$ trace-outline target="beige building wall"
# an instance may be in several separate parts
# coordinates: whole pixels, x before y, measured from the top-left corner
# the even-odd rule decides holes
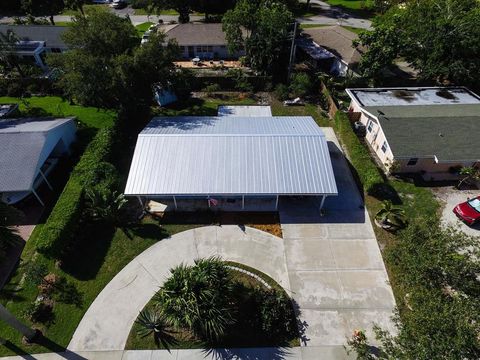
[[[418,173],[422,174],[423,178],[428,181],[449,180],[457,179],[458,175],[450,173],[451,167],[465,167],[477,165],[478,162],[465,161],[467,162],[436,163],[434,157],[418,158],[417,162],[413,165],[408,165],[410,159],[395,159],[394,155],[388,145],[388,141],[384,133],[377,120],[361,111],[361,108],[352,100],[350,107],[351,111],[361,113],[360,120],[366,127],[366,141],[387,170],[394,162],[396,167],[395,172],[402,173]],[[386,151],[381,149],[385,141],[387,146]]]

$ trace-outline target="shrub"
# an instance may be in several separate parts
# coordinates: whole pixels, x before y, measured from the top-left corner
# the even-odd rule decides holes
[[[24,316],[33,322],[38,323],[45,323],[47,324],[52,322],[54,318],[53,309],[53,303],[50,301],[37,301],[32,303],[26,308],[24,312]]]
[[[278,84],[275,88],[275,95],[278,100],[283,101],[288,99],[289,97],[289,91],[288,86],[287,86],[284,84]]]
[[[340,111],[338,111],[335,116],[334,121],[336,133],[339,135],[343,145],[347,148],[349,157],[352,164],[358,173],[358,177],[364,190],[368,193],[371,194],[378,185],[384,182],[384,180],[379,170],[373,161],[368,150],[360,141],[353,131],[348,118],[346,114]]]
[[[84,190],[82,185],[79,184],[76,178],[71,177],[64,189],[51,213],[36,240],[36,246],[38,251],[49,257],[55,258],[59,258],[62,252],[65,247],[73,237],[78,229],[79,221],[82,211]]]
[[[38,263],[34,261],[30,261],[30,262],[26,264],[25,269],[25,278],[24,278],[26,282],[35,286],[40,285],[42,282],[44,277],[48,274],[48,270],[47,266],[42,263]]]
[[[155,300],[163,312],[167,320],[176,326],[190,329],[198,336],[209,341],[220,339],[225,335],[228,326],[233,323],[231,297],[233,288],[230,272],[225,263],[216,258],[196,260],[194,266],[181,265],[171,270],[171,275],[156,295]]]
[[[268,290],[262,290],[258,289],[255,293],[255,300],[259,309],[260,321],[262,330],[270,337],[274,339],[279,337],[290,336],[295,336],[297,330],[294,311],[292,305],[291,299],[282,291],[273,288]]]
[[[115,130],[112,128],[104,128],[99,131],[88,146],[77,165],[73,171],[71,176],[51,213],[36,239],[36,244],[37,250],[48,257],[55,258],[60,258],[64,250],[77,232],[83,210],[85,187],[100,180],[94,176],[101,174],[110,173],[111,167],[110,170],[105,170],[105,161],[110,159],[113,148],[115,137]],[[106,181],[111,179],[107,177]]]
[[[148,7],[149,1],[147,0],[132,0],[131,5],[132,8],[135,9],[143,9]]]
[[[178,344],[174,336],[175,332],[171,328],[171,324],[165,316],[157,309],[147,309],[140,312],[138,319],[135,321],[138,326],[138,334],[142,337],[153,336],[155,345],[159,347],[161,343],[163,347],[168,350],[171,345]]]
[[[308,74],[304,73],[299,73],[295,74],[290,85],[290,91],[294,97],[303,97],[305,96],[311,91],[312,87],[312,83]]]
[[[204,90],[210,98],[212,96],[214,92],[222,91],[221,90],[221,88],[219,84],[215,83],[214,84],[210,84],[206,86]]]

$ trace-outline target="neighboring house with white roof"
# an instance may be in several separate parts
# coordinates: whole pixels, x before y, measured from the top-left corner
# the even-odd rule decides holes
[[[197,57],[201,59],[214,59],[216,60],[237,59],[241,56],[245,55],[245,51],[243,50],[233,54],[228,53],[228,46],[225,34],[223,31],[221,23],[184,23],[186,24],[164,25],[159,27],[159,31],[163,31],[166,35],[166,40],[175,40],[179,44],[182,59],[192,59]]]
[[[427,180],[444,180],[457,178],[459,167],[480,166],[480,149],[476,143],[480,136],[480,97],[464,87],[449,88],[433,87],[415,88],[372,88],[345,89],[352,100],[349,109],[349,117],[352,122],[359,121],[366,127],[366,141],[386,169],[399,173],[419,173]]]
[[[353,47],[352,42],[358,38],[358,35],[340,26],[335,25],[315,28],[308,28],[303,30],[302,35],[296,42],[302,51],[308,56],[310,64],[314,67],[325,71],[337,76],[346,76],[349,71],[354,72],[365,50],[362,46]]]
[[[46,176],[54,167],[60,157],[69,152],[70,147],[75,138],[76,126],[73,118],[54,119],[50,118],[26,118],[24,119],[9,119],[0,121],[0,200],[8,204],[16,203],[32,193],[36,196],[39,202],[43,205],[42,201],[35,190],[44,182],[50,186]]]

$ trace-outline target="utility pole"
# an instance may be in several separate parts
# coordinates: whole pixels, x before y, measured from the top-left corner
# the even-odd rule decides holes
[[[288,68],[287,79],[288,83],[290,81],[291,71],[295,55],[295,42],[297,30],[297,23],[295,20],[294,25],[294,27],[291,45],[290,54],[289,64]]]
[[[21,322],[12,314],[0,303],[0,319],[4,321],[9,325],[22,334],[25,338],[29,342],[33,341],[38,334],[36,330],[29,327],[25,325]]]

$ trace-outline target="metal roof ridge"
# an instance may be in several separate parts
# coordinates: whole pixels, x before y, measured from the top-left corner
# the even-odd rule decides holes
[[[173,133],[140,133],[137,137],[156,137],[160,136],[165,137],[325,137],[325,133],[311,134],[247,134],[225,134],[203,133],[187,133],[183,134],[177,133],[171,134]]]

